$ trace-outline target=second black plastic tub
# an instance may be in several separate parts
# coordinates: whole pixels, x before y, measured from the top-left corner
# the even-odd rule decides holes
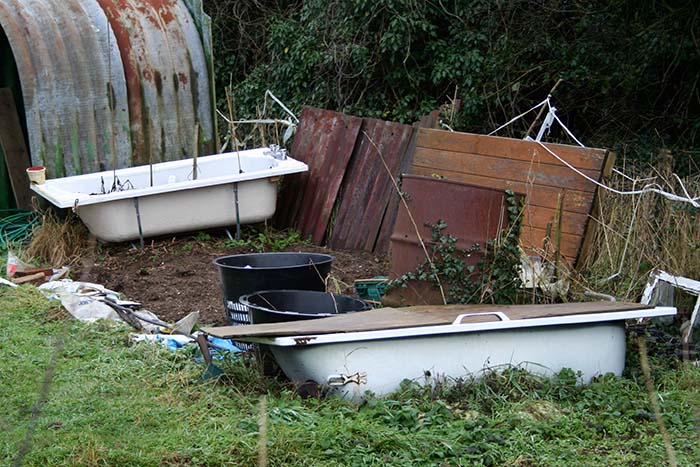
[[[372,308],[368,302],[348,296],[316,291],[288,290],[272,290],[268,291],[261,291],[240,297],[240,303],[248,308],[252,323],[257,324],[314,319],[332,316],[338,314],[365,311]]]
[[[325,254],[299,252],[301,253],[266,253],[231,255],[217,258],[213,261],[219,270],[226,314],[230,324],[234,325],[250,323],[247,308],[239,304],[239,298],[244,295],[263,290],[280,289],[287,289],[321,291],[325,291],[325,281],[330,272],[333,257]]]

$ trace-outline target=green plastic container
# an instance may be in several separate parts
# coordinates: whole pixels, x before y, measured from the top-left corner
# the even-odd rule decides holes
[[[388,276],[376,276],[370,279],[359,279],[354,282],[354,286],[356,293],[361,299],[373,302],[380,302],[386,291],[386,288],[389,282]]]

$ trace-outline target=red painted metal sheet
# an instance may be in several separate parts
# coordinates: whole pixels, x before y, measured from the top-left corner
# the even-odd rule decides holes
[[[337,213],[328,242],[328,246],[335,249],[341,249],[373,251],[378,241],[387,209],[396,191],[387,170],[397,180],[402,168],[407,169],[411,165],[405,163],[407,152],[414,131],[412,126],[373,119],[364,119],[355,149],[348,166],[340,193]]]
[[[283,227],[296,227],[305,238],[310,235],[315,243],[319,244],[323,242],[334,204],[361,127],[362,119],[331,111],[306,107],[302,112],[299,125],[291,149],[291,156],[304,162],[309,166],[309,171],[286,179],[280,193],[276,219],[276,225]]]
[[[435,224],[440,220],[445,221],[447,227],[442,231],[443,235],[450,234],[458,239],[456,245],[460,250],[467,250],[478,244],[478,249],[463,259],[467,265],[475,265],[486,252],[486,243],[497,236],[501,229],[508,225],[508,221],[506,195],[504,191],[433,178],[410,175],[404,175],[402,181],[402,191],[408,195],[407,203],[422,239],[431,255],[432,235],[432,228],[428,225]],[[400,203],[396,223],[391,238],[390,277],[394,278],[414,270],[421,264],[426,263],[426,257],[415,228],[403,203]],[[435,290],[422,284],[411,284],[411,288],[403,295],[402,300],[407,303],[441,303]]]
[[[120,49],[129,96],[133,157],[136,165],[190,157],[192,152],[195,124],[199,124],[200,136],[206,142],[199,152],[213,153],[213,116],[206,56],[194,20],[182,0],[98,0],[108,17]]]

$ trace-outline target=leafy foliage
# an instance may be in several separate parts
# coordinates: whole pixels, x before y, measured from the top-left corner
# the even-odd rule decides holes
[[[700,121],[700,94],[695,70],[700,69],[700,49],[698,41],[699,3],[691,0],[667,2],[540,0],[468,0],[416,2],[412,0],[354,0],[262,1],[245,2],[210,0],[204,4],[214,17],[218,88],[232,81],[241,111],[253,115],[265,89],[270,88],[295,110],[310,105],[410,123],[455,95],[464,103],[454,127],[473,132],[489,131],[543,99],[557,79],[565,80],[554,96],[561,105],[560,115],[585,144],[616,148],[632,159],[649,160],[656,148],[667,147],[684,156],[677,158],[677,170],[684,173],[697,168]],[[523,137],[527,122],[508,130],[512,136]]]
[[[262,231],[251,227],[244,234],[240,240],[229,240],[218,245],[223,248],[249,248],[254,251],[259,252],[275,252],[282,251],[292,245],[305,242],[298,231],[293,230],[279,232],[275,231]]]

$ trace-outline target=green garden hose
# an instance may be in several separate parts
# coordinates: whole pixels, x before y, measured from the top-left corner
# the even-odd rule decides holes
[[[17,209],[2,209],[0,212],[0,249],[7,249],[9,244],[23,243],[29,240],[34,230],[40,224],[40,218],[35,212]]]

